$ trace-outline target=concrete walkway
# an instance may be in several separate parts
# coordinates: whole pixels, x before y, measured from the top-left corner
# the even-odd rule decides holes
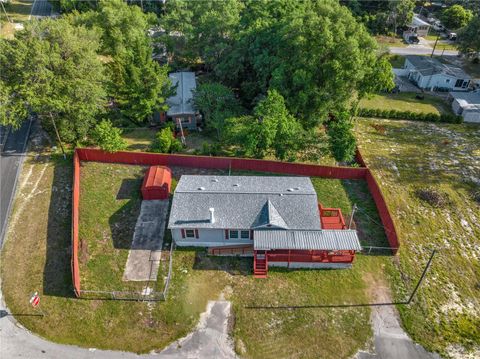
[[[156,281],[160,260],[169,202],[168,200],[142,200],[140,213],[137,220],[134,232],[132,244],[128,257],[123,278],[126,281]]]

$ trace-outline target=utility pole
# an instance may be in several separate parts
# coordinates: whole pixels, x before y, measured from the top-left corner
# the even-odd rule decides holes
[[[357,208],[356,204],[354,204],[352,208],[352,212],[350,217],[348,229],[351,229],[351,226],[353,221],[353,217],[355,212]]]
[[[12,22],[9,17],[5,9],[3,1],[0,0],[0,2],[2,6],[2,8],[6,16],[8,22],[11,23],[12,23]]]
[[[439,39],[440,36],[438,32],[437,35],[437,36],[432,52],[430,56],[432,58],[434,54],[435,48],[436,50],[437,43]]]

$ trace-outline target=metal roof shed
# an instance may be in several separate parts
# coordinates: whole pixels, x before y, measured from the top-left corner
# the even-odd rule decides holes
[[[171,184],[171,171],[168,167],[160,166],[151,166],[147,171],[142,184],[141,190],[143,199],[146,200],[164,200],[168,198],[170,192]]]

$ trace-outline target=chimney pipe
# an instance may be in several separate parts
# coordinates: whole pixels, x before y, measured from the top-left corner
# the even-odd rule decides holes
[[[209,208],[210,216],[210,223],[215,223],[214,210],[214,208]]]

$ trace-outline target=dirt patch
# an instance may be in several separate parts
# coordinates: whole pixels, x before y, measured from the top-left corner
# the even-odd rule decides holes
[[[415,190],[415,194],[418,198],[436,208],[442,208],[447,206],[452,203],[448,195],[448,194],[439,191],[435,189],[430,187],[431,188],[424,188]]]

